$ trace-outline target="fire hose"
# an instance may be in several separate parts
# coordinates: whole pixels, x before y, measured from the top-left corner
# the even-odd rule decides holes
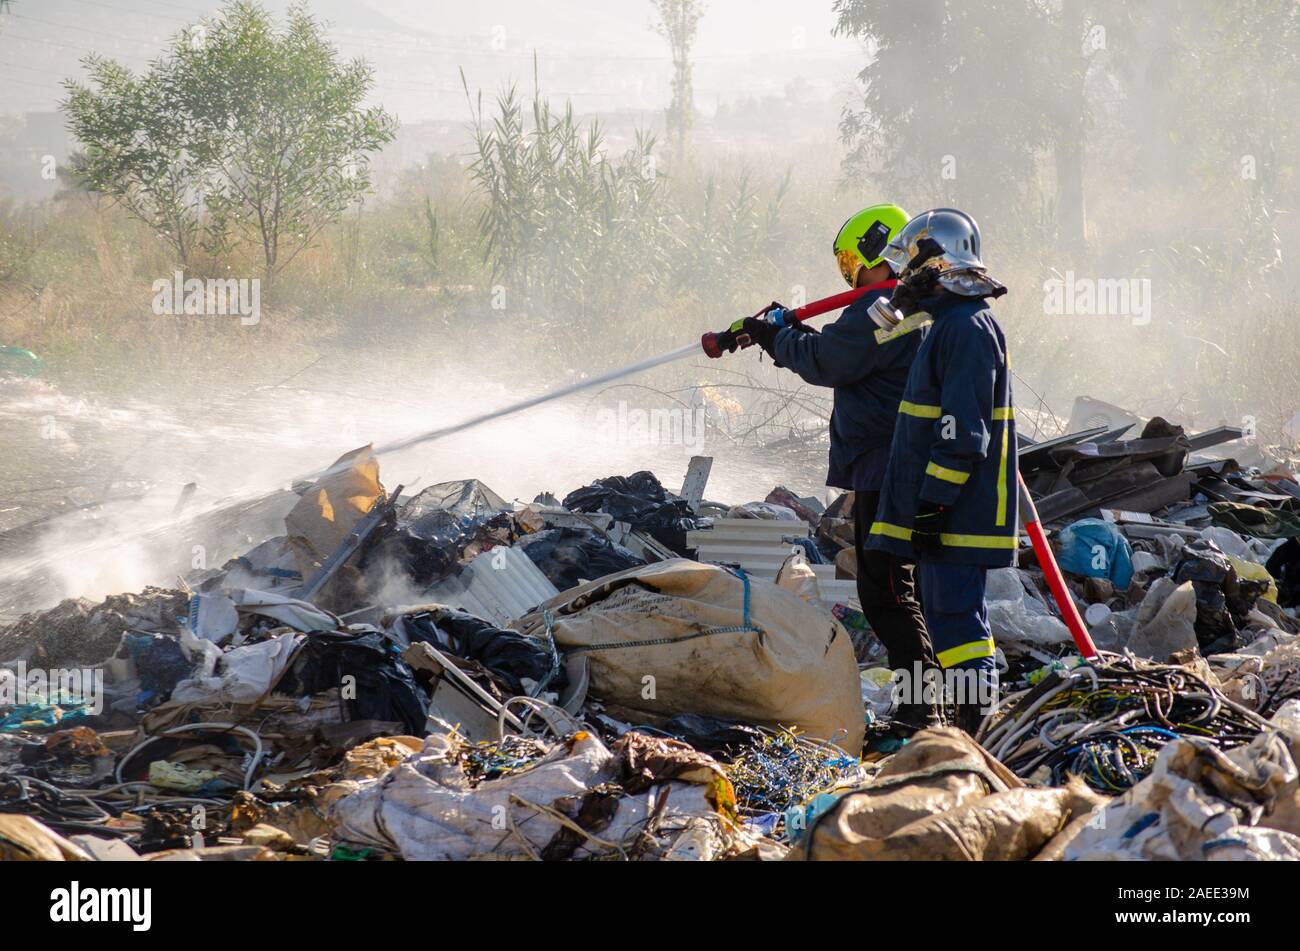
[[[892,289],[898,282],[893,279],[857,288],[815,301],[793,309],[785,309],[775,302],[752,316],[760,317],[780,311],[780,325],[788,326],[831,311],[849,306],[870,291],[882,289]],[[720,358],[724,352],[731,352],[749,347],[752,341],[743,328],[745,318],[740,318],[724,331],[705,333],[701,339],[701,347],[710,358]]]
[[[1096,661],[1099,655],[1069,590],[1040,521],[1035,505],[1022,477],[1017,473],[1020,517],[1061,615],[1081,655],[1087,660]],[[870,291],[895,287],[897,281],[889,280],[847,291],[788,310],[774,303],[752,316],[759,317],[778,311],[780,325],[787,326],[850,305]],[[701,339],[701,347],[710,358],[720,358],[724,352],[731,352],[751,346],[752,340],[744,330],[742,317],[724,331],[705,333]]]

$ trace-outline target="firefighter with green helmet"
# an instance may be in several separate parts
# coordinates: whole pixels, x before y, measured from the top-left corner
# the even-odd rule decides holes
[[[837,234],[833,244],[833,249],[841,274],[850,287],[861,287],[888,280],[896,276],[883,255],[893,237],[897,235],[909,220],[907,213],[896,204],[871,205],[846,221]]]
[[[867,533],[875,520],[898,409],[911,364],[929,324],[924,315],[883,326],[871,315],[874,301],[889,298],[896,284],[894,266],[885,257],[887,247],[909,221],[908,213],[893,203],[869,206],[846,221],[834,240],[833,251],[841,274],[850,287],[870,289],[834,321],[817,332],[798,323],[783,328],[761,318],[746,319],[744,329],[775,361],[811,384],[833,388],[833,410],[831,415],[828,486],[853,491],[858,594],[864,615],[887,650],[891,667],[911,672],[936,666],[916,590],[912,563],[906,558],[866,548]],[[936,705],[918,700],[901,705],[894,719],[903,727],[920,728],[940,723]]]

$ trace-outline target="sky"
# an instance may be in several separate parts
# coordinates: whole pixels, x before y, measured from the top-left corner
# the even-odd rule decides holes
[[[494,4],[422,0],[310,0],[309,10],[329,25],[329,34],[344,55],[367,57],[377,72],[373,98],[406,122],[468,118],[459,72],[463,68],[470,87],[492,93],[512,81],[532,86],[534,53],[544,92],[572,100],[579,112],[660,110],[669,102],[671,64],[666,43],[654,30],[651,0],[498,0]],[[93,50],[141,70],[177,31],[221,6],[212,0],[14,0],[8,14],[0,15],[0,116],[52,110],[62,97],[61,80],[80,75],[79,60]],[[791,3],[778,0],[708,0],[696,43],[695,101],[703,114],[736,100],[778,93],[798,78],[828,98],[851,80],[863,57],[855,41],[832,35],[834,20],[830,0]],[[266,0],[267,8],[282,13],[288,0]]]

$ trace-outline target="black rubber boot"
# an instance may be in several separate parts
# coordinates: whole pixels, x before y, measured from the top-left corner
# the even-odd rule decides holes
[[[974,738],[987,715],[996,705],[999,694],[998,675],[996,670],[979,670],[980,683],[977,698],[968,697],[960,698],[955,709],[954,724]]]
[[[954,725],[974,738],[985,717],[985,710],[979,704],[966,703],[955,706]]]
[[[920,702],[900,704],[892,715],[891,724],[895,731],[909,734],[925,729],[941,727],[945,725],[941,710],[937,705]]]

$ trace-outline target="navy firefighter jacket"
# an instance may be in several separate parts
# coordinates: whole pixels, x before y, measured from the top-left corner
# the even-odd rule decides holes
[[[889,447],[910,365],[920,345],[923,333],[912,333],[930,326],[927,314],[908,318],[891,330],[880,330],[867,312],[873,301],[892,292],[887,288],[868,292],[844,310],[838,319],[815,334],[788,328],[778,332],[773,349],[777,362],[793,371],[809,384],[834,388],[830,432],[829,485],[852,490],[866,487],[850,484],[854,463],[867,452]]]
[[[945,506],[939,551],[927,557],[943,562],[1000,567],[1014,565],[1018,541],[1017,451],[1009,367],[1004,334],[982,298],[963,297],[943,292],[924,302],[934,321],[913,361],[900,404],[880,504],[868,538],[868,546],[911,558],[911,524],[920,499]]]

